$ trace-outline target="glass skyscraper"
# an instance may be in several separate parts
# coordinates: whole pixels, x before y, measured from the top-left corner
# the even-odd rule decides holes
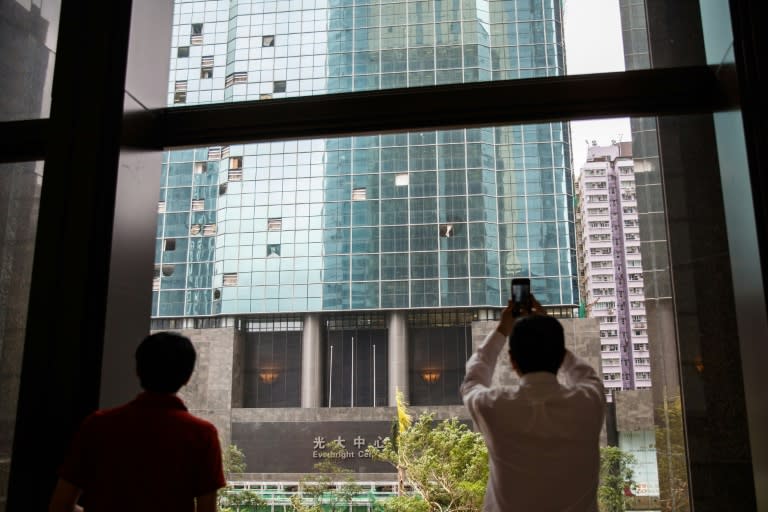
[[[236,145],[171,151],[163,163],[152,314],[156,319],[316,312],[472,308],[496,308],[506,303],[510,277],[530,277],[538,300],[549,305],[573,305],[578,303],[568,125],[561,122],[534,125]],[[293,96],[559,75],[565,74],[560,0],[424,0],[403,2],[380,0],[176,0],[168,98],[171,105],[278,99]]]

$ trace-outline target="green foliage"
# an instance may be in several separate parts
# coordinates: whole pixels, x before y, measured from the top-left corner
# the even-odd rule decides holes
[[[362,487],[349,475],[352,471],[338,465],[337,458],[329,457],[314,465],[315,474],[303,477],[300,481],[301,496],[297,494],[291,497],[291,504],[296,512],[320,512],[324,510],[336,511],[347,510],[353,498],[362,492]],[[327,443],[327,450],[332,454],[343,452],[344,448],[336,441]],[[348,475],[341,485],[336,485],[342,475]]]
[[[219,512],[241,512],[267,503],[257,493],[247,490],[237,490],[230,486],[220,490],[217,494],[217,508]],[[232,473],[241,473],[245,472],[247,467],[244,454],[236,445],[231,444],[223,451],[222,458],[222,463],[224,472],[228,479]]]
[[[257,493],[249,490],[238,490],[229,486],[219,491],[217,498],[217,508],[219,512],[242,512],[248,510],[252,510],[257,507],[266,505],[266,501],[260,497]]]
[[[290,501],[291,505],[295,511],[300,512],[323,512],[322,506],[319,504],[305,504],[301,497],[297,494],[295,494],[290,497]]]
[[[486,446],[480,434],[473,432],[455,418],[435,423],[434,414],[424,413],[405,430],[399,430],[396,443],[390,438],[385,439],[381,450],[369,446],[368,450],[374,459],[387,461],[398,469],[426,503],[428,511],[468,511],[481,509],[488,477],[488,455]]]
[[[383,501],[381,502],[384,512],[429,512],[429,505],[419,496],[398,496]]]
[[[236,445],[230,444],[224,451],[222,455],[223,468],[226,475],[228,476],[232,473],[244,473],[247,467],[244,454]]]
[[[600,483],[598,489],[598,499],[601,512],[622,512],[626,510],[626,502],[625,489],[635,490],[634,474],[630,464],[636,463],[635,457],[631,454],[623,451],[617,447],[608,446],[600,449]]]

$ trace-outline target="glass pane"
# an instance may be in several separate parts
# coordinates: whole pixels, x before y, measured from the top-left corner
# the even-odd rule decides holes
[[[0,398],[0,473],[8,475],[11,457],[26,324],[28,301],[32,269],[40,192],[43,169],[43,162],[24,162],[0,165],[0,244]],[[7,479],[1,479],[0,484],[0,504],[4,503],[7,489]]]
[[[589,73],[623,70],[621,23],[617,3],[597,0],[583,0],[563,6],[561,0],[541,0],[510,2],[489,2],[485,0],[438,0],[403,2],[381,0],[288,2],[197,0],[176,0],[175,6],[168,95],[168,105],[183,105],[269,99],[335,93],[483,81],[556,76]]]
[[[411,387],[410,404],[432,406],[462,404],[458,390],[464,378],[466,361],[472,353],[470,325],[438,328],[417,327],[412,330],[411,345],[411,360],[410,383]]]
[[[330,407],[369,407],[387,405],[387,333],[382,329],[366,329],[334,328],[327,331],[328,347],[327,362],[328,366],[327,381],[330,392],[326,389],[326,404]]]
[[[306,360],[293,368],[305,378],[313,371],[321,372],[324,407],[362,407],[392,405],[386,391],[398,379],[388,358],[395,342],[386,326],[395,312],[405,314],[408,377],[401,383],[411,403],[436,411],[461,402],[457,390],[472,348],[494,325],[491,319],[506,301],[511,277],[530,277],[534,293],[567,327],[568,341],[602,372],[609,405],[608,442],[635,456],[636,502],[654,507],[674,494],[679,511],[687,498],[687,475],[676,340],[667,323],[674,314],[666,216],[655,119],[619,119],[326,139],[246,144],[169,151],[163,166],[157,244],[153,320],[156,327],[181,319],[202,323],[203,319],[262,318],[275,313],[299,322],[320,311],[325,325],[321,370],[306,366]],[[291,403],[247,401],[265,386],[247,367],[242,381],[235,366],[232,380],[244,383],[244,407],[298,408],[298,396]],[[282,349],[297,361],[302,333],[296,331]],[[588,141],[571,151],[571,132]],[[500,370],[504,382],[517,383],[514,373]],[[232,178],[232,159],[242,174]],[[674,489],[659,482],[676,480]]]
[[[3,78],[0,82],[0,121],[7,121],[48,117],[50,110],[50,99],[57,40],[60,8],[60,0],[7,0],[0,7],[0,53],[3,57]]]
[[[164,165],[157,247],[157,273],[153,312],[155,323],[190,315],[189,310],[219,318],[280,313],[297,320],[322,310],[327,329],[323,370],[301,365],[302,377],[321,372],[328,406],[370,407],[373,401],[356,390],[400,385],[412,403],[440,412],[443,405],[460,403],[455,389],[463,376],[462,360],[469,356],[468,340],[480,341],[508,296],[510,277],[529,276],[535,295],[560,316],[584,316],[565,320],[571,345],[602,371],[608,402],[607,442],[634,456],[633,507],[688,511],[687,441],[682,418],[695,417],[694,436],[701,447],[711,442],[696,390],[705,356],[693,337],[700,327],[675,306],[694,299],[674,236],[685,241],[684,228],[669,225],[658,123],[667,123],[666,137],[689,132],[704,135],[692,120],[605,120],[227,146],[170,152]],[[666,46],[675,46],[674,28],[666,42],[659,35],[669,22],[640,0],[568,2],[526,1],[494,3],[430,1],[407,3],[356,1],[327,3],[177,2],[168,104],[198,104],[494,80],[640,69],[650,67],[649,20],[661,27],[653,44],[658,66],[703,63],[703,56],[682,47],[665,55]],[[401,342],[407,349],[407,378],[399,377],[391,360],[384,367],[372,340],[394,352]],[[672,177],[691,168],[674,156],[683,149],[667,146],[667,200],[682,192]],[[207,226],[208,241],[195,267],[174,251],[194,246]],[[731,34],[708,39],[707,56],[716,63]],[[395,340],[382,323],[405,321],[404,339]],[[179,279],[162,271],[171,263],[177,272],[199,271],[199,277]],[[702,17],[705,27],[718,17],[712,5]],[[686,411],[683,398],[687,391],[699,401]],[[515,383],[516,376],[500,367],[502,382]],[[342,317],[356,327],[328,328]],[[715,156],[707,155],[705,166],[711,171]],[[280,230],[269,222],[280,217]]]
[[[228,315],[369,309],[396,303],[399,307],[499,307],[506,303],[507,279],[518,276],[537,279],[539,299],[550,305],[574,307],[578,302],[574,246],[573,199],[568,125],[564,122],[533,125],[317,140],[246,144],[174,151],[168,153],[163,168],[159,203],[153,316]],[[230,173],[234,159],[240,172],[235,179]],[[396,166],[390,165],[392,154],[402,161]],[[438,290],[431,282],[439,279]]]
[[[297,331],[288,331],[275,330],[267,332],[251,332],[246,336],[244,352],[244,389],[243,402],[244,407],[298,407],[300,403],[301,332]]]

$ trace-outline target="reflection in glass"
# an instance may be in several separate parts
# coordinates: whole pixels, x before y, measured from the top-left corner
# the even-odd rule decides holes
[[[498,2],[458,0],[439,2],[354,4],[322,1],[309,4],[283,4],[249,1],[233,3],[208,1],[187,10],[189,1],[179,0],[174,20],[174,49],[171,53],[171,76],[186,76],[185,104],[250,100],[405,87],[563,75],[565,71],[560,2]],[[177,98],[169,97],[169,104],[180,103]],[[210,71],[201,74],[201,66]],[[213,19],[226,21],[212,24]]]
[[[327,377],[326,403],[327,407],[366,407],[387,405],[387,359],[388,343],[386,329],[358,329],[346,327],[338,329],[332,325],[327,332]]]
[[[412,405],[440,405],[461,404],[461,399],[458,391],[464,376],[464,366],[472,351],[471,342],[471,326],[457,326],[455,327],[415,327],[411,329],[411,373],[410,377],[411,401]]]
[[[0,165],[0,210],[0,394],[3,398],[0,402],[0,471],[7,474],[11,459],[22,359],[24,350],[25,330],[33,260],[43,166],[42,162],[22,162]],[[5,497],[7,479],[0,487],[0,497]]]
[[[0,9],[0,53],[3,57],[3,77],[0,81],[0,121],[10,121],[48,117],[50,110],[50,100],[58,30],[60,0],[47,0],[43,2],[24,2],[16,0],[10,0],[3,3]]]
[[[244,407],[294,407],[300,405],[301,351],[301,331],[276,331],[274,332],[248,332],[244,344]]]

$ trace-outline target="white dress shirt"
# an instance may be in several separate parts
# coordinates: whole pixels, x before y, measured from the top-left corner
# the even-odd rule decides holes
[[[603,422],[604,410],[603,385],[597,373],[583,360],[568,351],[560,370],[567,384],[561,385],[554,374],[547,372],[534,372],[523,375],[519,386],[490,386],[498,355],[506,343],[506,337],[494,329],[467,362],[465,379],[461,389],[463,399],[488,447],[490,472],[483,510],[497,512],[597,512],[596,493],[599,475],[599,437]]]

